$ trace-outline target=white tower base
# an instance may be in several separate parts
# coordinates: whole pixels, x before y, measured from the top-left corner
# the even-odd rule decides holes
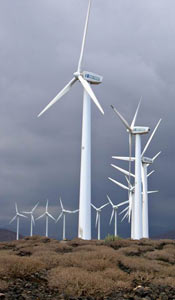
[[[132,193],[131,198],[132,204],[131,219],[131,239],[135,239],[135,231],[134,233],[135,229],[135,193]]]
[[[79,218],[78,237],[86,240],[90,240],[91,238],[91,100],[89,96],[85,90],[84,91],[83,109],[82,126],[82,136],[81,155],[81,159],[80,182],[80,186],[79,207]]]
[[[148,188],[147,171],[147,166],[146,164],[142,164],[142,175],[143,191],[143,205],[142,203],[143,209],[142,213],[143,215],[143,238],[149,238],[149,229],[148,212]]]
[[[141,136],[138,134],[136,134],[135,139],[135,215],[134,213],[135,220],[134,224],[135,228],[134,231],[135,239],[138,240],[142,238],[142,195],[141,176]]]

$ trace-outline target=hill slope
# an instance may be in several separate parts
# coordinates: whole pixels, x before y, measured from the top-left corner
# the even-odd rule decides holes
[[[171,240],[150,240],[132,241],[128,240],[104,241],[88,241],[76,240],[64,242],[37,237],[23,239],[19,241],[0,243],[0,293],[4,293],[4,299],[48,299],[92,299],[117,299],[121,300],[126,299],[145,299],[149,300],[156,299],[175,299],[175,242]]]
[[[12,231],[4,229],[0,229],[0,242],[7,241],[12,241],[16,239],[16,233]],[[22,236],[19,237],[22,238]]]

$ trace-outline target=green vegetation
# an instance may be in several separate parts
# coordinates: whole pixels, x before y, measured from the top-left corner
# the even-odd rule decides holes
[[[118,236],[117,237],[113,235],[108,234],[105,238],[105,240],[104,240],[106,243],[119,240],[122,238]]]

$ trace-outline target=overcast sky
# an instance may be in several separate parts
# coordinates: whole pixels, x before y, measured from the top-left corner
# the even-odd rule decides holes
[[[65,208],[74,209],[78,208],[79,194],[80,153],[83,90],[79,83],[64,98],[38,120],[37,115],[68,82],[76,70],[80,51],[88,0],[0,0],[0,7],[0,199],[1,203],[0,214],[0,225],[12,230],[16,228],[15,223],[9,226],[6,225],[15,213],[15,202],[17,202],[20,210],[29,210],[40,200],[36,216],[43,212],[47,197],[50,211],[56,218],[60,212],[58,198],[62,197]],[[175,143],[174,138],[175,86],[175,19],[174,15],[175,7],[174,0],[93,0],[84,59],[84,69],[98,73],[104,76],[103,84],[93,88],[105,112],[103,117],[92,103],[92,202],[99,207],[106,202],[107,193],[115,203],[127,200],[127,193],[107,180],[108,176],[125,183],[125,178],[110,166],[112,162],[128,169],[128,164],[112,160],[112,155],[128,155],[128,133],[110,107],[111,104],[115,105],[129,122],[131,122],[141,95],[143,98],[136,125],[149,126],[153,130],[159,119],[163,120],[145,155],[152,157],[161,150],[162,154],[149,169],[157,171],[149,179],[149,189],[158,189],[160,193],[149,196],[150,232],[152,236],[175,229],[174,217],[175,211],[174,187]],[[113,225],[109,227],[111,208],[110,206],[104,210],[102,217],[102,237],[113,232]],[[77,236],[77,215],[67,219],[67,237],[71,238]],[[51,219],[49,230],[52,237],[61,237],[61,220],[56,227]],[[131,233],[127,222],[119,223],[119,235],[126,237]],[[34,233],[44,234],[44,220],[39,220]],[[21,221],[21,234],[29,234],[29,222]],[[94,238],[96,233],[94,226],[95,217],[93,212],[92,226]],[[142,138],[143,148],[149,136]]]

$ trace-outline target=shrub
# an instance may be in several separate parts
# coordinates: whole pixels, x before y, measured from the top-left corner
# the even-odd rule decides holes
[[[0,292],[3,292],[8,289],[8,283],[5,281],[4,280],[0,280]]]
[[[49,288],[57,288],[61,292],[69,296],[73,297],[90,296],[98,298],[111,295],[114,291],[119,290],[119,287],[127,290],[128,286],[124,281],[118,281],[118,283],[108,278],[104,275],[99,272],[92,273],[75,267],[68,268],[58,267],[58,268],[51,270],[48,278]]]
[[[23,278],[24,276],[28,276],[32,274],[33,273],[37,272],[44,268],[45,268],[45,266],[42,262],[37,259],[34,259],[26,257],[20,257],[13,255],[4,255],[0,257],[0,277],[9,276],[13,278]]]
[[[147,258],[151,259],[152,260],[158,260],[170,263],[170,264],[174,264],[175,262],[175,255],[169,251],[165,250],[154,250],[156,251],[146,253],[144,256]]]
[[[105,238],[104,242],[106,243],[111,242],[117,241],[121,239],[118,235],[116,238],[116,236],[108,234]]]

